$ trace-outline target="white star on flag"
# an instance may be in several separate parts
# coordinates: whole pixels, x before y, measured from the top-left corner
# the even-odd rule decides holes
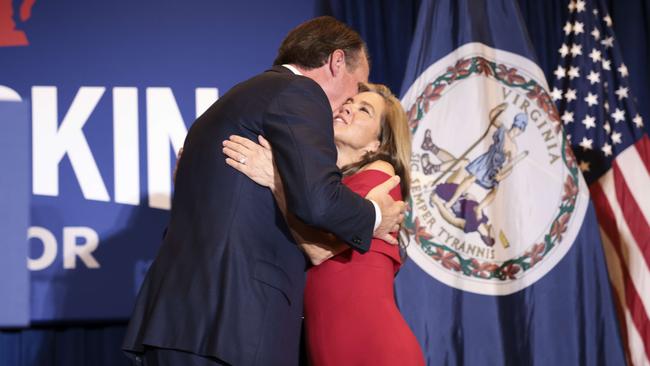
[[[588,172],[590,168],[590,163],[585,161],[580,161],[579,166],[582,172]]]
[[[601,60],[601,52],[594,48],[589,55],[590,58],[592,59],[593,63],[597,63],[596,62]]]
[[[572,44],[570,51],[571,54],[574,58],[578,56],[578,55],[582,55],[582,46],[577,44]]]
[[[575,78],[580,76],[579,69],[579,67],[575,66],[571,66],[567,74],[571,80]]]
[[[594,28],[591,33],[591,34],[594,38],[595,40],[599,40],[600,36],[600,31],[596,28]]]
[[[610,36],[602,40],[601,43],[602,44],[607,48],[613,47],[614,38]]]
[[[606,157],[611,156],[612,154],[612,146],[607,142],[605,142],[601,149]]]
[[[563,28],[564,31],[566,35],[570,34],[572,31],[572,26],[570,22],[567,22]]]
[[[603,128],[608,134],[611,133],[611,124],[610,126],[609,122],[606,122],[603,126]]]
[[[621,64],[619,68],[617,69],[620,73],[622,77],[627,77],[628,75],[628,70],[625,64]]]
[[[595,83],[599,83],[600,81],[600,73],[596,72],[592,70],[588,76],[587,77],[591,84],[592,85]]]
[[[562,99],[562,91],[556,87],[554,87],[550,94],[553,100],[556,101]]]
[[[614,144],[620,144],[622,141],[622,134],[616,131],[612,133],[611,137]]]
[[[611,27],[612,25],[612,20],[610,16],[608,15],[606,15],[603,19],[606,23],[608,27]]]
[[[583,120],[582,122],[586,129],[595,128],[596,126],[595,121],[596,121],[594,117],[587,115]]]
[[[618,108],[616,108],[614,113],[611,114],[611,117],[614,118],[616,124],[617,123],[623,121],[625,118],[625,111]]]
[[[623,99],[628,97],[628,93],[629,89],[627,87],[619,86],[619,87],[615,92],[615,93],[618,97],[619,100]]]
[[[602,66],[604,70],[611,70],[611,62],[609,60],[603,59],[602,62]]]
[[[585,7],[586,5],[585,1],[581,0],[580,0],[576,2],[575,6],[578,13],[585,11]]]
[[[567,45],[566,44],[562,44],[561,48],[557,51],[561,54],[562,57],[566,57],[569,52],[569,49]]]
[[[585,136],[579,144],[583,149],[584,150],[591,150],[592,148],[593,140],[591,139],[589,139]]]
[[[577,89],[569,89],[565,92],[564,96],[568,103],[569,102],[577,99],[576,90]]]
[[[562,121],[566,124],[570,123],[574,121],[573,114],[573,112],[565,111],[561,117]]]
[[[584,24],[580,22],[575,22],[573,26],[573,31],[575,35],[577,35],[584,32]]]
[[[566,76],[566,70],[562,66],[558,66],[558,68],[554,71],[554,75],[555,73],[557,79],[561,79]]]
[[[632,121],[633,121],[636,126],[636,127],[641,128],[643,125],[643,120],[641,116],[637,113],[635,117],[634,117]]]
[[[568,9],[570,12],[574,12],[576,10],[577,6],[576,2],[574,1],[570,1],[568,5]]]
[[[589,91],[587,97],[584,98],[585,101],[590,107],[598,104],[597,95],[590,92]]]

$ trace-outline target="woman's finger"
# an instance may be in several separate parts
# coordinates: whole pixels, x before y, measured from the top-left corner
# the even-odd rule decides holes
[[[239,152],[238,152],[227,147],[224,147],[222,150],[225,155],[230,158],[239,162],[244,162],[249,158]]]
[[[234,151],[239,154],[245,156],[252,156],[253,152],[249,149],[240,144],[229,141],[224,141],[223,143],[223,147],[231,150]],[[238,156],[234,157],[238,159]]]
[[[271,149],[271,145],[270,144],[262,135],[258,135],[258,140],[261,145],[265,148],[270,150]]]
[[[225,162],[230,166],[243,173],[247,175],[247,166],[243,164],[242,164],[235,160],[231,158],[226,158]]]
[[[255,150],[259,148],[258,144],[257,144],[249,139],[236,135],[231,135],[229,139],[233,142],[240,144],[246,148],[250,150]]]

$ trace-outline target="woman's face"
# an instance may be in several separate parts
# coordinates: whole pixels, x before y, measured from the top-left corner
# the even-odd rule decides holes
[[[346,145],[356,150],[373,151],[377,150],[380,143],[378,139],[380,130],[380,123],[384,110],[385,105],[383,97],[373,92],[362,92],[349,99],[340,107],[334,113],[334,137],[337,145]]]

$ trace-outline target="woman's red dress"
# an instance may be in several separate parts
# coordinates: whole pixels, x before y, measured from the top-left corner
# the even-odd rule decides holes
[[[398,310],[394,297],[394,276],[401,264],[398,246],[392,245],[378,239],[373,239],[369,251],[364,254],[348,249],[308,271],[305,292],[305,322],[308,353],[312,366],[367,365],[379,366],[384,365],[424,365],[423,354],[414,335]],[[389,175],[381,171],[368,169],[342,179],[343,183],[363,197],[373,188],[388,179]],[[398,186],[390,192],[394,199],[402,199]]]

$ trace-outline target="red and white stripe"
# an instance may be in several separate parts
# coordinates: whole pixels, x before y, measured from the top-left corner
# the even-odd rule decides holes
[[[627,347],[626,351],[631,365],[638,366],[650,365],[650,144],[650,140],[647,135],[635,144],[630,146],[616,157],[611,169],[596,182],[591,185],[590,190],[596,209],[602,236],[611,281],[614,289],[623,339]]]

